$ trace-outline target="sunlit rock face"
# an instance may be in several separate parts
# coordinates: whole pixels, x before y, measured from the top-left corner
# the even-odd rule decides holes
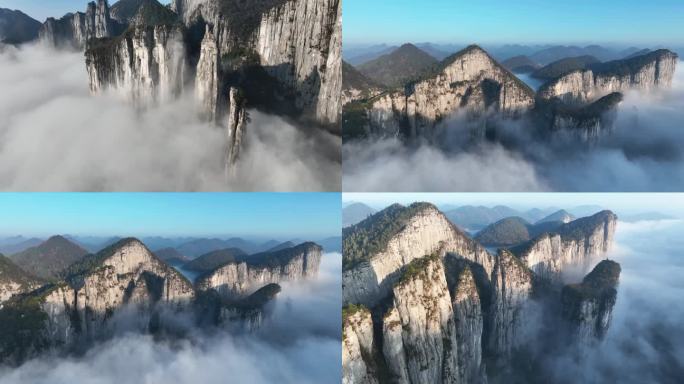
[[[91,2],[87,5],[87,9],[85,13],[79,12],[68,14],[59,19],[52,18],[48,18],[42,27],[39,33],[39,39],[50,46],[61,47],[71,47],[81,49],[85,47],[88,40],[95,38],[100,38],[109,37],[114,35],[116,26],[110,17],[109,6],[107,0],[98,0],[97,3]]]
[[[578,267],[586,270],[594,259],[603,255],[610,250],[613,243],[614,235],[617,224],[617,216],[610,211],[602,211],[592,216],[578,219],[559,227],[554,233],[544,234],[534,239],[519,252],[519,259],[541,278],[556,283],[561,283],[563,269],[570,267]]]
[[[342,84],[341,65],[341,2],[337,0],[271,0],[255,3],[248,8],[236,0],[174,0],[171,8],[177,12],[186,25],[190,26],[201,21],[213,26],[220,56],[232,57],[238,52],[250,52],[255,54],[259,65],[283,87],[291,92],[296,106],[304,116],[323,124],[337,124],[340,114],[340,96]]]
[[[533,276],[529,269],[508,251],[500,250],[497,255],[495,267],[492,276],[492,306],[491,310],[492,322],[489,344],[490,351],[499,358],[508,359],[514,350],[530,340],[532,333],[528,331],[530,327],[529,322],[531,318],[529,306],[532,292],[532,282]]]
[[[342,365],[342,380],[343,384],[378,384],[374,367],[375,363],[372,361],[375,350],[373,334],[373,325],[370,312],[364,308],[360,308],[352,313],[343,315]]]
[[[229,176],[234,173],[239,157],[246,126],[247,114],[244,96],[238,88],[231,87],[229,94],[228,118],[227,127],[227,139],[228,145],[225,163],[226,171],[226,175]]]
[[[560,275],[568,269],[582,268],[595,256],[605,254],[611,247],[617,218],[611,211],[603,211],[593,216],[567,221],[554,228],[554,234],[543,234],[515,251],[526,250],[523,258],[501,248],[493,257],[476,242],[454,228],[432,204],[416,203],[406,207],[395,204],[343,230],[343,297],[346,305],[343,311],[345,339],[343,343],[343,382],[452,383],[487,383],[487,368],[504,371],[510,369],[515,358],[530,351],[539,340],[541,316],[550,309],[555,320],[570,327],[573,342],[600,338],[608,329],[614,296],[613,283],[603,284],[605,273],[592,272],[581,285],[566,286],[560,295]],[[586,292],[598,284],[590,292],[600,292],[588,298],[574,292]],[[559,307],[565,320],[561,321]]]
[[[128,20],[128,28],[119,36],[89,41],[86,51],[86,68],[88,73],[90,88],[93,93],[98,93],[108,89],[116,91],[140,108],[171,100],[180,95],[190,74],[186,49],[185,28],[176,14],[155,0],[141,0],[135,9],[135,13]]]
[[[448,220],[437,208],[430,204],[426,204],[415,209],[415,213],[408,218],[403,228],[388,240],[385,248],[374,254],[369,255],[368,260],[345,270],[343,274],[343,298],[345,303],[359,303],[369,306],[373,306],[389,294],[401,268],[415,259],[435,252],[456,254],[464,258],[480,264],[489,272],[493,267],[493,260],[484,247],[478,244],[451,224]],[[400,207],[399,209],[411,209],[411,207]],[[396,209],[391,207],[387,209]]]
[[[219,77],[219,54],[215,36],[209,26],[207,25],[201,45],[200,57],[197,65],[195,79],[195,94],[199,104],[200,112],[204,119],[210,121],[216,121],[218,114],[218,102],[220,82]]]
[[[385,317],[383,326],[385,338],[383,347],[391,375],[402,378],[409,378],[407,382],[424,383],[457,382],[459,375],[457,349],[458,342],[454,318],[454,313],[441,259],[436,255],[414,261],[409,269],[403,275],[393,289],[393,306]],[[400,333],[401,337],[395,337],[396,332]]]
[[[159,306],[172,310],[187,310],[194,296],[194,291],[191,283],[176,271],[157,258],[140,242],[134,239],[125,239],[86,260],[83,271],[69,278],[67,282],[47,287],[34,294],[42,301],[41,308],[47,315],[45,322],[45,334],[50,343],[57,345],[73,343],[78,338],[91,339],[104,336],[110,329],[109,319],[122,309],[129,308],[143,331],[147,330],[152,320],[153,308]]]
[[[539,91],[540,97],[547,99],[558,98],[567,103],[573,104],[590,102],[613,92],[623,92],[631,89],[650,90],[658,88],[670,87],[675,73],[678,57],[675,53],[665,49],[660,49],[641,56],[609,62],[597,65],[590,69],[574,71],[564,75],[544,85]]]
[[[403,91],[389,92],[373,99],[368,109],[368,117],[371,132],[376,135],[387,136],[407,135],[412,136],[432,136],[434,125],[458,111],[480,115],[488,111],[496,111],[509,116],[518,116],[534,106],[534,91],[500,65],[478,46],[471,46],[444,60],[441,64],[439,70],[421,80],[406,85]]]
[[[603,260],[585,277],[581,283],[567,285],[563,288],[561,297],[563,318],[570,330],[573,342],[579,345],[590,345],[602,339],[607,333],[612,317],[612,313],[617,297],[617,287],[621,270],[620,265],[614,261]]]
[[[248,256],[243,259],[228,263],[198,278],[196,285],[197,289],[201,291],[213,290],[219,293],[223,298],[230,299],[244,297],[254,292],[258,289],[268,284],[309,279],[317,276],[322,256],[322,249],[319,245],[312,243],[304,243],[295,247],[273,252],[269,252]]]

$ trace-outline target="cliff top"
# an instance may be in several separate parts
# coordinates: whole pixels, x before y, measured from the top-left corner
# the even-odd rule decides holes
[[[411,281],[415,278],[424,274],[428,266],[435,262],[438,262],[440,259],[438,253],[435,253],[413,260],[402,269],[401,274],[394,286],[401,286]]]
[[[472,44],[461,50],[447,57],[434,67],[434,69],[419,79],[413,82],[416,83],[434,77],[443,71],[457,60],[470,54],[477,53],[484,54],[492,63],[492,65],[508,75],[508,76],[515,84],[526,92],[530,97],[534,97],[535,93],[526,83],[519,79],[510,71],[490,56],[488,52],[476,44]]]
[[[203,278],[208,276],[218,269],[226,266],[232,264],[246,263],[249,267],[258,267],[275,268],[286,264],[296,257],[305,252],[322,252],[322,247],[316,243],[310,242],[306,242],[293,247],[271,251],[262,252],[250,255],[244,254],[234,254],[229,261],[223,263],[210,270],[205,271],[202,275],[197,278],[198,281]]]
[[[131,19],[131,23],[137,25],[153,26],[160,25],[172,25],[180,23],[179,16],[174,12],[155,0],[141,0],[138,6],[136,15]]]
[[[184,267],[186,269],[203,273],[206,272],[210,272],[221,266],[235,261],[239,258],[247,255],[245,252],[238,248],[233,247],[214,251],[204,254],[185,264]]]
[[[619,281],[619,277],[622,269],[618,263],[610,260],[603,260],[587,275],[583,279],[582,283],[576,284],[571,284],[564,286],[562,293],[566,300],[574,300],[597,299],[606,296],[614,296],[616,287]]]
[[[624,76],[632,74],[638,71],[643,67],[655,61],[668,57],[677,58],[677,54],[667,49],[659,49],[645,54],[624,59],[594,64],[589,67],[596,75],[613,76]]]
[[[273,9],[293,0],[216,0],[219,4],[219,11],[226,25],[233,33],[241,38],[249,37],[259,25],[263,15]]]
[[[417,214],[427,209],[438,210],[433,204],[424,203],[414,203],[407,207],[398,204],[394,204],[370,216],[366,219],[352,226],[343,229],[343,270],[347,270],[352,268],[362,262],[370,260],[372,256],[377,254],[386,250],[387,245],[391,238],[401,231],[409,220]]]

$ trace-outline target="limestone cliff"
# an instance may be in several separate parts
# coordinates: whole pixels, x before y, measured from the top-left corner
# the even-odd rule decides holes
[[[529,269],[512,254],[505,250],[499,250],[492,276],[491,320],[492,322],[489,343],[489,351],[499,358],[508,358],[514,350],[530,340],[531,336],[529,320],[531,319],[530,300],[532,289],[533,276]]]
[[[17,343],[6,343],[7,334],[2,335],[4,342],[0,349],[12,356],[26,349],[32,350],[63,346],[69,347],[79,343],[106,337],[114,331],[118,318],[144,332],[149,331],[161,326],[159,317],[155,315],[158,310],[180,311],[188,309],[194,295],[192,285],[179,273],[154,256],[142,243],[135,239],[124,239],[94,255],[90,255],[70,267],[67,279],[46,286],[26,294],[12,298],[0,313],[2,318],[18,316],[25,320],[7,324],[10,328],[2,331],[10,334],[30,330],[27,337]]]
[[[225,161],[226,173],[228,176],[234,172],[239,156],[245,131],[247,120],[248,119],[243,92],[236,88],[231,87],[229,94],[228,120],[227,125],[227,142],[228,144]]]
[[[602,138],[612,133],[617,112],[616,108],[623,99],[623,94],[614,92],[600,98],[587,105],[581,106],[574,106],[565,104],[557,98],[547,102],[538,102],[537,111],[547,120],[546,125],[550,127],[550,132],[556,137],[574,138],[586,143],[596,143]]]
[[[670,86],[675,72],[678,57],[675,53],[665,49],[660,49],[640,56],[593,65],[590,69],[573,71],[547,83],[539,90],[540,97],[544,99],[558,98],[567,103],[583,103],[590,102],[613,92],[622,92],[632,89],[648,90]]]
[[[449,294],[443,265],[439,255],[435,254],[411,262],[404,270],[400,279],[393,288],[393,305],[383,320],[385,358],[392,376],[400,378],[399,382],[426,383],[457,382],[459,375],[457,349],[458,343],[454,317],[454,312]]]
[[[417,203],[407,207],[394,205],[376,214],[356,225],[343,230],[343,299],[345,303],[360,303],[371,307],[390,294],[393,285],[398,279],[401,268],[417,258],[437,252],[443,255],[450,253],[479,264],[490,274],[493,267],[493,258],[486,250],[450,223],[446,217],[433,205],[425,203]]]
[[[616,302],[617,294],[616,288],[619,280],[621,269],[618,263],[608,260],[603,260],[583,279],[582,283],[566,285],[562,291],[562,314],[571,332],[572,340],[582,345],[588,345],[604,337],[610,325],[613,308]]]
[[[39,37],[43,42],[52,46],[61,47],[71,47],[80,49],[84,48],[90,39],[114,36],[118,27],[116,23],[111,20],[109,6],[107,0],[97,0],[97,3],[93,2],[88,3],[86,13],[79,12],[67,14],[60,19],[48,18],[39,32]]]
[[[236,301],[221,303],[219,312],[218,323],[241,330],[252,331],[258,330],[262,325],[264,321],[268,311],[267,304],[276,298],[281,291],[281,287],[277,284],[268,284],[253,293],[247,297]]]
[[[540,278],[557,283],[561,282],[563,269],[570,266],[587,269],[593,258],[603,255],[611,248],[617,223],[617,216],[609,211],[602,211],[592,216],[578,219],[559,227],[551,233],[544,233],[518,249],[514,250],[522,261],[526,265]]]
[[[181,93],[186,78],[187,66],[183,34],[184,28],[178,21],[176,15],[155,1],[149,1],[142,5],[128,30],[120,36],[92,41],[86,52],[86,63],[91,92],[100,92],[109,88],[119,91],[139,105],[143,105],[172,99]]]
[[[312,243],[304,243],[294,247],[273,252],[266,252],[239,258],[199,277],[195,284],[198,290],[203,291],[213,290],[219,293],[221,297],[228,299],[243,297],[270,283],[277,283],[307,279],[317,276],[322,254],[322,249],[319,245]]]
[[[469,47],[445,59],[434,73],[427,75],[422,79],[406,85],[404,89],[383,94],[366,102],[368,113],[368,123],[372,134],[384,136],[430,136],[436,123],[460,111],[480,115],[492,109],[507,115],[519,115],[534,106],[534,91],[500,65],[483,50],[475,45]]]
[[[458,365],[458,382],[467,383],[477,383],[483,381],[482,356],[483,314],[481,302],[474,277],[470,268],[465,267],[458,277],[457,284],[451,295],[456,330]]]
[[[208,0],[202,1],[174,0],[171,5],[189,27],[199,23],[212,24],[221,57],[231,58],[249,52],[254,52],[259,66],[292,96],[295,108],[306,117],[321,123],[334,125],[338,122],[341,109],[340,94],[342,85],[341,44],[341,2],[337,0],[265,0],[251,3],[248,9],[238,0]]]
[[[378,382],[372,355],[376,354],[373,333],[373,325],[370,312],[366,308],[357,306],[344,307],[343,314],[342,367],[342,384],[377,384]]]

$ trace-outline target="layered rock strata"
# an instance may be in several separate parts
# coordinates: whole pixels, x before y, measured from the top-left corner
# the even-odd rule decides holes
[[[107,0],[98,0],[97,3],[93,2],[88,3],[87,9],[85,13],[79,12],[67,14],[60,19],[48,18],[39,31],[39,37],[43,42],[52,46],[61,47],[70,47],[83,49],[88,41],[95,38],[101,38],[114,36],[117,28],[117,24],[111,20],[110,15],[109,6]]]
[[[346,307],[343,313],[343,336],[342,367],[342,380],[343,384],[378,384],[372,356],[376,353],[375,349],[373,333],[373,325],[370,312],[365,307]]]
[[[343,272],[343,299],[345,303],[358,303],[371,307],[376,304],[390,293],[393,285],[398,279],[401,268],[417,258],[437,252],[443,255],[450,253],[482,265],[488,275],[492,270],[494,262],[492,257],[485,248],[475,242],[450,223],[446,217],[431,204],[419,203],[408,207],[392,206],[379,214],[399,217],[409,213],[409,217],[402,219],[395,234],[383,234],[379,242],[385,242],[377,250],[352,266],[347,264]],[[375,232],[372,221],[367,220],[345,230],[346,234],[343,246],[343,252],[346,258],[350,256],[354,248],[364,241],[361,236],[362,232]],[[360,236],[353,235],[356,231]]]
[[[541,235],[515,251],[522,262],[532,270],[539,278],[558,283],[562,282],[562,273],[565,268],[572,266],[587,269],[594,258],[599,257],[609,251],[612,245],[618,217],[610,211],[602,211],[592,216],[578,219],[559,227],[550,233],[545,233]]]
[[[590,102],[614,92],[624,92],[631,89],[649,90],[659,88],[670,87],[675,73],[678,57],[675,53],[665,49],[660,49],[640,56],[594,65],[589,69],[573,71],[547,83],[539,91],[539,96],[544,99],[558,98],[564,102],[573,104]]]
[[[319,245],[312,243],[304,243],[294,247],[273,252],[268,252],[247,256],[228,263],[210,272],[199,277],[195,284],[199,291],[215,290],[222,298],[231,299],[245,297],[260,288],[268,284],[307,279],[317,276],[322,256],[322,249]]]

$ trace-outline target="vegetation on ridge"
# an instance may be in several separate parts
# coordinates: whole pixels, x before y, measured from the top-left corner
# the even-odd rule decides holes
[[[414,203],[409,206],[405,207],[399,204],[395,204],[371,216],[357,224],[343,229],[343,270],[347,270],[352,268],[362,262],[367,261],[375,254],[385,251],[388,243],[392,237],[401,231],[409,220],[417,213],[430,208],[436,209],[431,203]]]

